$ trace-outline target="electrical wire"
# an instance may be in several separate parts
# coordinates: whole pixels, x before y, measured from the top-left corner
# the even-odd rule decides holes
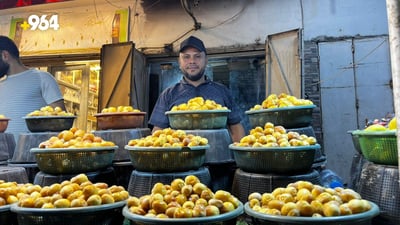
[[[96,16],[97,19],[98,17],[98,10],[97,9],[96,0],[93,0],[93,4]]]
[[[193,13],[190,6],[187,4],[187,0],[181,0],[181,5],[189,16],[193,19],[194,23],[194,29],[197,30],[201,28],[201,23],[198,22]]]
[[[160,4],[160,0],[158,0],[156,1],[150,5],[145,8],[143,6],[143,11],[147,11],[153,7],[154,6],[158,4],[159,2]]]
[[[171,46],[189,33],[193,31],[195,31],[201,28],[201,23],[198,22],[193,13],[190,7],[187,3],[187,0],[180,0],[181,4],[181,5],[187,14],[192,18],[194,22],[194,26],[192,28],[185,32],[177,38],[168,44],[167,44],[162,47],[150,47],[142,48],[142,50],[147,49],[159,49],[163,48],[165,49]],[[171,50],[170,48],[169,50]]]
[[[226,23],[230,22],[234,20],[244,11],[246,7],[246,2],[241,9],[231,17],[213,26],[207,27],[204,28],[207,29],[213,29]]]
[[[138,19],[138,15],[139,15],[137,11],[137,7],[138,1],[136,0],[134,4],[133,11],[133,16],[134,14],[132,22],[130,23],[129,36],[130,38],[132,34],[132,32],[134,29],[136,25],[136,23]]]
[[[310,85],[314,86],[317,85],[321,85],[321,83],[336,79],[339,76],[345,75],[345,71],[346,72],[349,70],[353,70],[359,65],[363,63],[365,59],[369,57],[370,55],[374,53],[384,44],[389,40],[387,39],[385,39],[375,47],[368,52],[363,56],[358,59],[358,61],[353,62],[349,63],[349,65],[343,67],[335,73],[330,75],[332,77],[327,79],[311,83]],[[352,38],[353,45],[354,45],[354,38]]]
[[[108,4],[115,7],[116,8],[121,8],[121,6],[118,6],[114,4],[110,1],[109,0],[105,0]]]
[[[170,43],[171,45],[178,41],[179,40],[183,37],[187,35],[189,33],[196,30],[194,29],[196,28],[192,28],[186,32],[185,33],[181,35],[176,39]]]

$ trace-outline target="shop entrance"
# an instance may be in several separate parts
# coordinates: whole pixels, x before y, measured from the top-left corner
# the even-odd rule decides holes
[[[365,128],[365,119],[383,118],[387,113],[394,113],[393,98],[391,84],[391,80],[390,63],[388,41],[388,37],[373,37],[375,38],[353,39],[331,42],[325,42],[319,43],[320,70],[321,101],[322,102],[321,109],[323,128],[324,151],[327,157],[327,167],[337,171],[340,176],[345,179],[345,183],[349,183],[353,157],[356,152],[353,148],[351,136],[347,132],[350,130],[361,129]]]

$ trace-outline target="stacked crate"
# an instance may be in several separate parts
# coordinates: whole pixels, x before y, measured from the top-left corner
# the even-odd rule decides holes
[[[261,192],[259,193],[269,192],[278,187],[282,187],[286,186],[290,183],[301,180],[309,181],[315,184],[320,184],[320,176],[314,165],[318,165],[325,160],[320,147],[311,149],[314,151],[311,160],[309,154],[300,156],[305,157],[312,161],[308,164],[301,160],[307,160],[299,157],[297,163],[294,162],[276,161],[278,155],[270,154],[271,158],[262,158],[258,156],[259,159],[255,159],[254,163],[248,163],[242,168],[238,168],[235,173],[232,188],[232,193],[237,196],[241,201],[246,202],[248,195],[254,192]],[[260,127],[264,128],[266,123],[271,123],[275,126],[281,126],[285,128],[287,132],[293,131],[310,136],[316,137],[311,125],[312,119],[312,112],[316,105],[310,105],[308,106],[291,107],[248,111],[246,111],[252,128]],[[265,165],[263,170],[257,170],[254,166],[259,162],[261,168],[263,162]],[[280,146],[275,148],[264,148],[268,151],[275,151],[280,154],[279,150]],[[295,152],[290,152],[290,148],[282,148],[290,154],[295,154]],[[241,152],[240,148],[232,147],[233,150],[239,153]],[[291,165],[285,163],[291,163],[299,168],[291,168]],[[285,156],[282,155],[281,159],[285,161]],[[253,150],[257,151],[256,146]],[[249,153],[248,157],[253,154]],[[235,154],[236,161],[238,161]],[[275,164],[270,166],[269,164]]]
[[[357,192],[359,192],[363,198],[376,203],[380,209],[380,215],[374,218],[374,224],[391,225],[399,224],[400,220],[400,197],[398,194],[400,190],[399,185],[398,157],[397,142],[397,136],[396,131],[372,131],[358,130],[352,132],[354,146],[357,147],[366,161],[362,167],[357,186]]]

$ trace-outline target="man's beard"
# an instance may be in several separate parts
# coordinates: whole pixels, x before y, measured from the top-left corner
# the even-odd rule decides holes
[[[9,64],[6,63],[0,59],[0,78],[1,78],[7,74],[9,69]]]
[[[185,78],[190,80],[193,81],[197,81],[201,79],[203,75],[205,70],[204,69],[202,70],[198,73],[194,75],[189,75],[188,73],[184,72],[183,73],[183,74]]]

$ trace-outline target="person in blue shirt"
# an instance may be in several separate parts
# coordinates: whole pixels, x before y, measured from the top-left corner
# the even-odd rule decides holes
[[[231,111],[228,115],[227,126],[233,142],[239,142],[241,138],[245,135],[244,127],[241,123],[241,115],[239,107],[234,101],[233,97],[229,89],[224,85],[209,79],[205,73],[206,66],[208,61],[205,47],[202,41],[196,37],[191,36],[181,43],[178,62],[183,76],[180,82],[164,90],[159,97],[155,105],[149,120],[149,124],[153,125],[153,131],[169,127],[169,121],[165,112],[171,110],[172,107],[186,102],[195,97],[202,97],[205,99],[213,100],[217,103],[230,109]]]
[[[64,100],[59,87],[55,79],[50,73],[26,67],[21,61],[19,50],[15,43],[9,38],[5,36],[0,36],[0,113],[11,119],[10,120],[6,131],[13,134],[16,140],[20,133],[29,131],[23,118],[23,117],[35,110],[39,110],[40,108],[48,105],[54,108],[58,106],[63,110],[65,110]]]
[[[212,81],[205,73],[206,66],[208,61],[205,47],[202,41],[196,37],[191,36],[181,43],[178,62],[183,76],[180,82],[164,90],[159,97],[155,105],[149,120],[149,124],[153,125],[153,132],[165,128],[170,127],[168,117],[165,112],[171,110],[173,106],[179,105],[183,103],[187,103],[190,99],[197,97],[202,97],[206,100],[212,100],[221,105],[226,107],[231,110],[227,118],[227,126],[232,142],[240,142],[240,140],[245,134],[245,130],[241,123],[241,113],[239,107],[234,101],[233,97],[229,89],[222,84]],[[215,191],[222,189],[227,191],[231,190],[234,174],[237,168],[236,162],[219,162],[221,163],[204,164],[208,167],[211,177],[211,189]],[[229,151],[228,146],[226,150]]]

